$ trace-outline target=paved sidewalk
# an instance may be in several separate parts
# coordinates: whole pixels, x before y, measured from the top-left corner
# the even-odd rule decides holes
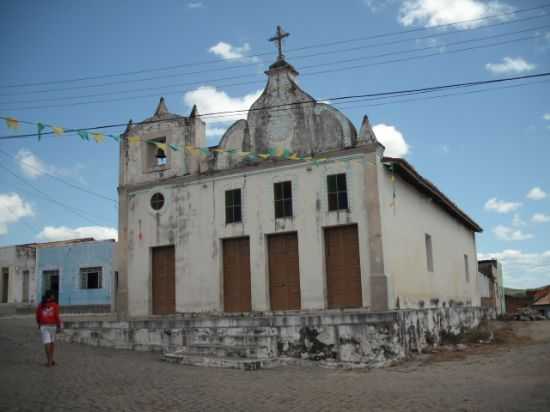
[[[461,411],[550,411],[550,342],[504,348],[480,355],[468,355],[465,360],[444,362],[411,361],[396,367],[367,371],[362,370],[350,371],[287,367],[251,372],[231,370],[187,367],[161,362],[158,354],[131,352],[60,343],[57,349],[57,366],[51,369],[44,366],[44,355],[37,330],[31,318],[0,319],[0,411],[262,411]]]

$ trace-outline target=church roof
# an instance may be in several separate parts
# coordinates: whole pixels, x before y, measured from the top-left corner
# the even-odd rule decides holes
[[[457,219],[468,228],[476,232],[482,232],[483,230],[479,225],[446,196],[431,182],[419,174],[410,163],[405,160],[400,158],[384,157],[383,160],[384,163],[393,165],[395,173],[399,175],[405,180],[414,186],[419,190],[431,196],[432,200]]]

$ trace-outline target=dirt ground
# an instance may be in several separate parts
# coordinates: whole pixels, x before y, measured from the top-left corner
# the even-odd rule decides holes
[[[221,369],[189,367],[161,362],[158,354],[124,351],[73,344],[58,343],[56,356],[58,365],[52,368],[45,367],[43,350],[32,318],[0,318],[0,411],[263,411],[492,411],[550,411],[550,321],[491,323],[498,344],[469,343],[458,351],[440,350],[431,354],[424,354],[389,368],[368,370],[335,370],[316,367],[283,367],[252,372]]]

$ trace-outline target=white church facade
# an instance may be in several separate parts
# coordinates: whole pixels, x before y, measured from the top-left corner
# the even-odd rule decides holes
[[[475,234],[482,229],[404,159],[386,158],[366,116],[359,131],[342,113],[328,104],[320,103],[299,88],[296,80],[299,73],[280,55],[266,72],[268,80],[264,91],[250,109],[246,120],[239,120],[228,129],[217,146],[206,149],[205,125],[195,107],[188,118],[169,113],[162,98],[153,117],[128,126],[120,145],[118,280],[117,310],[132,317],[192,312],[247,312],[363,308],[375,311],[460,304],[480,307]]]

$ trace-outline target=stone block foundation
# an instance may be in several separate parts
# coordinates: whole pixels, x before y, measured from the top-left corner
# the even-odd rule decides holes
[[[117,321],[66,321],[64,333],[60,337],[63,341],[123,349],[146,351],[175,352],[191,357],[201,357],[199,364],[221,364],[225,362],[204,362],[204,358],[229,359],[252,359],[256,361],[282,359],[321,361],[324,365],[339,364],[353,366],[376,367],[384,366],[430,347],[439,345],[443,336],[458,335],[479,325],[481,320],[494,318],[494,313],[479,307],[454,306],[450,307],[392,311],[375,313],[364,310],[339,310],[228,314],[180,314],[168,317],[141,320]]]

